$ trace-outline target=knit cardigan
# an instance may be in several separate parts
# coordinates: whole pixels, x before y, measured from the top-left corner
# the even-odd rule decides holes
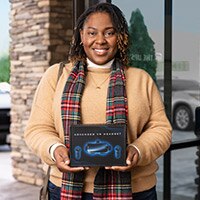
[[[125,71],[126,77],[126,89],[128,101],[128,143],[136,146],[140,152],[140,160],[131,172],[132,186],[132,192],[140,192],[152,188],[156,183],[156,172],[158,168],[156,161],[169,147],[171,143],[171,136],[172,128],[166,116],[164,106],[160,95],[156,85],[150,76],[143,70],[131,67],[126,67]],[[36,91],[29,120],[25,132],[24,137],[28,147],[37,155],[38,155],[45,164],[44,166],[51,165],[51,174],[50,179],[56,186],[61,186],[62,174],[57,168],[50,155],[49,148],[56,143],[64,143],[64,136],[61,117],[61,98],[64,87],[69,74],[72,68],[72,64],[68,63],[63,70],[63,72],[58,82],[57,79],[59,64],[56,64],[48,68],[41,80]],[[110,69],[98,69],[88,67],[86,83],[81,102],[81,119],[83,124],[100,123],[106,123],[106,104],[107,90],[109,79],[105,79],[109,76]],[[85,177],[83,190],[86,192],[93,192],[93,181],[98,169],[99,168],[95,167],[88,170]],[[97,85],[102,83],[101,89],[97,89]]]

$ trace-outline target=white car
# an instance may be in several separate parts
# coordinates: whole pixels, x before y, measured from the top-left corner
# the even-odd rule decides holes
[[[9,143],[9,137],[10,119],[10,111],[11,105],[10,88],[10,84],[5,82],[1,82],[0,85],[0,145]]]
[[[174,126],[174,128],[180,130],[185,131],[190,130],[194,127],[195,119],[195,111],[196,107],[198,107],[200,103],[200,86],[198,81],[193,80],[177,79],[173,79],[172,82],[172,122]],[[163,97],[164,87],[164,83],[163,79],[158,79],[157,82],[162,98]]]

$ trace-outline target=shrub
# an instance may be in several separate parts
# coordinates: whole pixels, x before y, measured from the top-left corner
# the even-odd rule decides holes
[[[4,55],[0,57],[0,82],[9,82],[10,78],[10,60],[9,55]]]

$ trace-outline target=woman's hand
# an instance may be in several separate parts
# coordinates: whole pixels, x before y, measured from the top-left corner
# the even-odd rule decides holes
[[[86,170],[88,169],[87,167],[83,168],[85,167],[71,167],[69,166],[70,162],[69,156],[69,152],[68,148],[66,148],[62,146],[58,146],[54,151],[54,156],[56,160],[56,165],[58,169],[62,172],[74,172],[72,173],[83,171],[81,170]]]
[[[139,159],[139,154],[137,150],[134,146],[128,146],[127,149],[127,157],[126,162],[127,166],[117,166],[105,167],[105,169],[108,169],[118,171],[129,171],[133,169],[136,165]]]

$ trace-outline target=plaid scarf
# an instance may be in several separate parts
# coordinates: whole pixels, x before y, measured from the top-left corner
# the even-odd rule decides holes
[[[63,93],[62,97],[61,108],[61,112],[65,135],[65,140],[66,146],[69,146],[69,140],[70,142],[69,133],[71,124],[76,124],[81,123],[80,105],[81,99],[85,84],[85,66],[83,66],[81,62],[77,62],[71,72],[66,83]],[[131,176],[130,172],[121,172],[110,170],[105,170],[104,168],[100,168],[97,173],[94,183],[94,188],[93,199],[98,200],[110,199],[114,200],[118,200],[123,199],[130,200],[132,199],[131,182]],[[125,78],[124,71],[121,64],[117,61],[113,61],[112,70],[109,83],[107,99],[106,118],[106,123],[127,123],[127,100],[125,88]],[[82,172],[72,173],[68,172],[63,174],[62,180],[61,195],[61,200],[81,200],[82,196],[82,192],[84,175],[84,171],[80,171]]]

